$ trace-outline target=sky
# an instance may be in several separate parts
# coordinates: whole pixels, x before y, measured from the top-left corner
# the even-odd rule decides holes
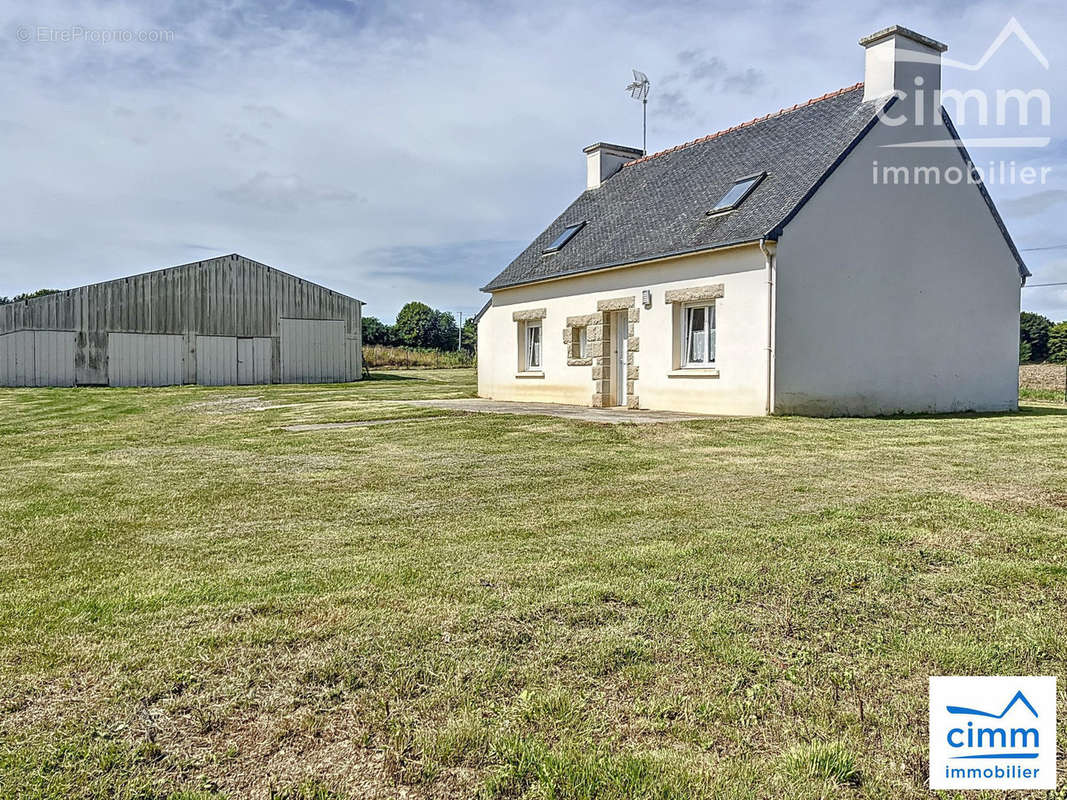
[[[0,183],[0,296],[46,287],[64,288],[236,252],[365,300],[365,313],[389,321],[409,299],[470,316],[488,297],[478,291],[585,188],[584,146],[599,140],[641,146],[641,108],[624,90],[634,66],[650,75],[648,150],[659,150],[863,80],[861,36],[895,23],[949,43],[948,56],[974,64],[1013,16],[1049,61],[1049,70],[1014,36],[979,71],[945,67],[945,87],[1043,89],[1050,96],[1051,123],[1039,127],[1047,146],[973,150],[974,157],[1051,167],[1046,185],[989,187],[1033,274],[1029,284],[1067,282],[1067,249],[1030,250],[1067,244],[1067,127],[1059,103],[1067,98],[1067,19],[1060,2],[786,2],[774,3],[662,2],[363,2],[356,0],[274,3],[193,0],[144,2],[9,0],[0,7]],[[1024,288],[1023,308],[1067,320],[1067,286]],[[963,136],[989,135],[963,124]]]

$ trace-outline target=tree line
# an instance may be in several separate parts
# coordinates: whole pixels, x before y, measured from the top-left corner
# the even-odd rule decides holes
[[[464,322],[460,340],[460,330],[453,315],[449,312],[434,309],[422,302],[408,302],[400,311],[393,326],[386,324],[374,317],[364,317],[362,321],[362,340],[364,345],[378,345],[440,350],[453,350],[462,349],[472,353],[476,350],[477,328],[472,317]]]
[[[1067,363],[1067,321],[1055,323],[1045,316],[1030,312],[1022,312],[1020,328],[1020,362],[1038,362]]]
[[[62,290],[45,288],[31,292],[18,294],[12,297],[4,296],[0,295],[0,305],[19,302],[37,297],[43,296],[60,292]]]

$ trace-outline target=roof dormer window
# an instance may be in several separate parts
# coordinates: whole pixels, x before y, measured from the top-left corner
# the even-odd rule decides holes
[[[551,254],[559,251],[587,224],[583,221],[568,226],[553,240],[551,244],[542,251],[543,254]]]
[[[708,213],[709,215],[723,213],[736,209],[754,189],[765,176],[765,171],[738,180],[731,186],[718,202]]]

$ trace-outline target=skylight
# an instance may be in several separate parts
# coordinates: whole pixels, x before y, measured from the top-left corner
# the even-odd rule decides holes
[[[587,224],[583,221],[568,226],[561,232],[551,244],[542,251],[543,254],[549,254],[557,252],[561,249]]]
[[[708,213],[713,214],[729,211],[738,207],[741,203],[762,179],[766,173],[759,174],[740,179],[731,186],[718,202]]]

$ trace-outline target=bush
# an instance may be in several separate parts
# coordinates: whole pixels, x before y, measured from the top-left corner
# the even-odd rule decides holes
[[[1051,327],[1048,334],[1048,361],[1055,363],[1067,363],[1067,320]]]

